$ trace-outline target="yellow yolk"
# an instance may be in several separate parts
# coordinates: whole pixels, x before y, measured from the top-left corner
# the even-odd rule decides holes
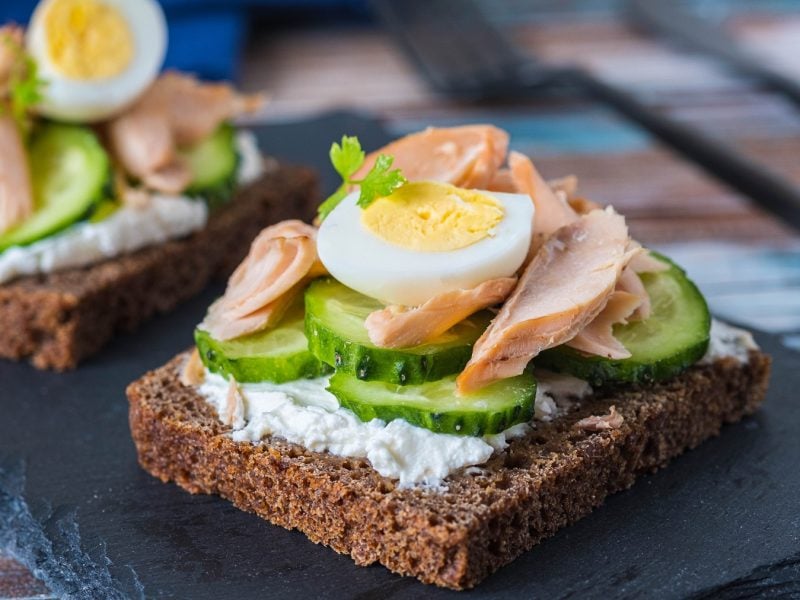
[[[495,227],[503,220],[504,212],[501,204],[493,198],[477,191],[458,188],[448,184],[429,182],[412,182],[401,187],[390,196],[378,199],[361,212],[361,220],[364,227],[381,239],[407,249],[426,252],[442,252],[460,249],[471,245],[493,234]]]
[[[118,9],[99,0],[54,0],[48,8],[44,18],[45,36],[49,56],[55,67],[68,77],[87,80],[113,77],[123,72],[131,62],[135,51],[132,33],[125,19]]]

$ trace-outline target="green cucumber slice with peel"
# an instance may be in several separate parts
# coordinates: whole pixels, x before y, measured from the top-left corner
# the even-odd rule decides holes
[[[366,422],[377,418],[387,422],[396,419],[403,419],[413,425],[426,428],[437,433],[477,436],[499,433],[516,424],[526,422],[532,418],[537,383],[531,374],[527,373],[493,383],[472,394],[461,396],[456,396],[456,375],[451,375],[438,380],[416,385],[398,385],[381,381],[363,381],[354,376],[338,371],[330,379],[328,390],[337,397],[341,405],[353,411],[359,419]]]
[[[534,365],[580,377],[595,386],[619,383],[646,383],[671,378],[695,363],[705,354],[709,343],[711,317],[704,297],[682,269],[662,255],[652,253],[654,257],[668,265],[668,269],[662,272],[642,273],[641,278],[652,302],[652,314],[645,320],[614,326],[614,335],[633,355],[627,359],[613,360],[586,354],[565,345],[545,351],[534,359]]]
[[[34,133],[29,146],[29,154],[34,203],[34,213],[26,220],[0,236],[0,252],[12,246],[27,245],[54,234],[87,217],[101,200],[109,195],[111,180],[110,161],[93,130],[84,126],[55,123],[43,123]]]
[[[214,133],[191,148],[182,149],[180,154],[186,161],[192,174],[192,179],[186,191],[187,195],[203,198],[213,209],[228,202],[232,196],[237,186],[237,170],[239,162],[239,157],[236,145],[236,132],[232,125],[224,123]]]
[[[202,361],[209,370],[227,377],[233,376],[235,380],[242,383],[267,381],[275,383],[282,383],[299,379],[319,377],[330,372],[331,368],[321,362],[309,351],[304,329],[304,323],[302,302],[292,307],[276,326],[270,329],[227,341],[216,340],[206,331],[197,327],[195,331],[195,341]]]
[[[88,217],[88,223],[98,223],[105,220],[118,211],[122,206],[120,202],[106,198],[99,201],[92,210]]]
[[[322,361],[332,366],[339,372],[351,375],[362,380],[377,380],[400,385],[420,384],[460,372],[469,359],[473,345],[489,324],[493,314],[487,311],[480,312],[456,325],[433,342],[411,348],[395,349],[379,348],[370,342],[364,323],[370,312],[384,308],[380,302],[359,293],[330,278],[322,278],[313,282],[305,292],[306,332],[311,352]]]

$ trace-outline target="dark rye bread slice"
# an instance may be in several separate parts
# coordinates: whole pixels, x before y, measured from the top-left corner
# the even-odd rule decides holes
[[[74,368],[80,360],[96,352],[118,331],[130,331],[157,313],[167,311],[201,291],[214,276],[227,277],[244,257],[252,240],[262,228],[282,219],[293,217],[309,219],[318,203],[317,178],[311,170],[301,167],[276,165],[260,179],[239,191],[233,201],[212,215],[205,228],[185,238],[150,247],[87,267],[70,269],[40,276],[25,277],[0,285],[0,357],[19,359],[30,358],[35,367],[62,370]]]
[[[599,393],[562,418],[548,424],[539,424],[529,436],[512,441],[508,449],[494,455],[484,467],[463,470],[447,479],[447,492],[400,488],[373,470],[367,461],[316,453],[275,438],[258,444],[232,442],[214,409],[193,390],[180,384],[178,374],[186,355],[182,355],[128,386],[130,426],[141,466],[164,481],[174,481],[191,493],[218,494],[276,524],[301,530],[313,541],[350,555],[361,566],[378,561],[399,574],[416,576],[421,581],[455,589],[469,588],[561,528],[588,514],[610,494],[631,486],[638,475],[656,470],[682,452],[719,433],[721,426],[755,411],[765,397],[770,367],[769,356],[751,351],[748,364],[728,358],[692,368],[672,380],[660,384]],[[592,434],[573,427],[580,418],[607,413],[613,404],[625,418],[621,428]]]

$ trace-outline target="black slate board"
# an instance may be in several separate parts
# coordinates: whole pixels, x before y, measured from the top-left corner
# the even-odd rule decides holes
[[[103,354],[87,362],[79,371],[65,374],[41,373],[26,366],[0,361],[0,546],[26,562],[57,594],[74,597],[235,598],[381,598],[456,597],[456,593],[424,586],[412,579],[395,576],[380,566],[357,568],[349,558],[308,542],[302,534],[275,527],[215,497],[191,496],[173,485],[162,484],[139,469],[127,425],[126,384],[189,345],[193,327],[222,287],[218,285],[173,314],[155,320],[133,335],[119,337]],[[782,347],[776,337],[759,334],[758,341],[774,358],[774,374],[766,406],[755,416],[725,429],[722,436],[679,458],[665,471],[643,478],[632,489],[612,497],[592,515],[541,544],[461,598],[751,597],[755,594],[800,596],[800,404],[796,400],[800,384],[800,356]],[[326,190],[336,185],[326,164],[328,143],[344,133],[359,134],[366,147],[375,147],[387,138],[377,122],[342,112],[309,122],[271,126],[259,131],[264,150],[280,157],[317,166],[326,176]]]

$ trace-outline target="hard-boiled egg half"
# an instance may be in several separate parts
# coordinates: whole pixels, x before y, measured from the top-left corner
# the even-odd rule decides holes
[[[36,109],[43,114],[60,120],[90,122],[107,118],[134,101],[153,82],[161,67],[167,43],[167,31],[163,13],[156,0],[45,0],[39,3],[33,14],[26,37],[27,49],[39,65],[39,74],[46,82],[43,101]]]
[[[352,289],[388,304],[416,306],[441,293],[474,287],[490,279],[513,275],[523,263],[530,245],[534,212],[533,203],[528,195],[461,189],[448,184],[431,182],[414,182],[405,184],[388,197],[380,198],[364,209],[357,206],[358,192],[351,193],[322,222],[318,236],[318,250],[321,261],[335,278]]]

